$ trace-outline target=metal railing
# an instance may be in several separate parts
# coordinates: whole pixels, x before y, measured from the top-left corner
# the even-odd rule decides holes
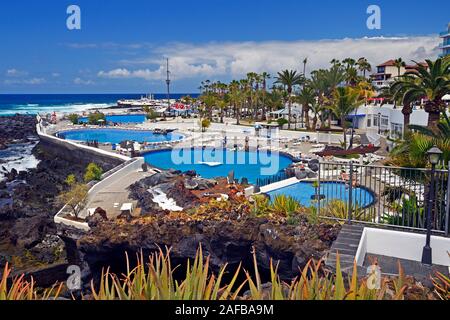
[[[368,165],[350,163],[346,164],[338,163],[320,163],[319,178],[319,186],[316,190],[316,205],[320,216],[332,219],[344,220],[348,222],[360,222],[370,224],[379,224],[408,229],[422,231],[426,229],[426,215],[431,183],[431,169],[408,168]],[[432,212],[432,228],[433,232],[449,235],[450,187],[449,174],[450,170],[436,170],[434,176],[435,189]]]
[[[289,170],[285,170],[280,172],[275,175],[264,178],[257,178],[256,183],[257,187],[261,187],[274,183],[291,178],[295,176],[295,172]]]

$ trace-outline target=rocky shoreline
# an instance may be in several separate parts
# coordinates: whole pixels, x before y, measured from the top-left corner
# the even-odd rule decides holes
[[[42,269],[44,266],[66,261],[64,243],[57,235],[56,227],[52,219],[59,209],[55,202],[55,197],[67,187],[64,181],[69,174],[74,174],[81,180],[87,164],[76,160],[68,161],[66,157],[61,157],[54,153],[54,150],[48,150],[46,146],[38,142],[39,138],[36,132],[36,120],[34,116],[22,115],[17,115],[9,117],[0,117],[0,146],[6,150],[20,144],[32,142],[36,144],[32,151],[33,155],[39,162],[36,168],[20,171],[13,168],[4,173],[4,179],[0,183],[0,271],[7,261],[14,266],[14,272],[31,272],[36,269]]]

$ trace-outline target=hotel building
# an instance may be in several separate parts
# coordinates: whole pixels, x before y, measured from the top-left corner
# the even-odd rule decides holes
[[[441,57],[446,56],[450,54],[450,24],[449,22],[447,31],[441,32],[439,37],[443,39],[443,41],[439,48],[443,51],[442,52],[440,55]]]

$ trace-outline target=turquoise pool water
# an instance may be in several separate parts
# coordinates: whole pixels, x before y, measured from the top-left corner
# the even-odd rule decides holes
[[[106,121],[108,122],[121,123],[134,123],[134,124],[138,123],[142,123],[146,121],[146,115],[144,114],[133,114],[131,115],[107,115],[106,117]],[[80,124],[81,123],[87,123],[88,121],[88,117],[84,117],[79,119]]]
[[[184,137],[180,134],[176,133],[160,134],[155,134],[151,131],[137,130],[111,129],[79,129],[81,130],[76,130],[61,132],[57,135],[60,137],[66,139],[80,141],[97,141],[101,143],[119,143],[125,140],[128,140],[140,142],[163,142],[179,140]]]
[[[276,174],[289,166],[293,162],[290,158],[277,153],[273,153],[252,151],[248,152],[242,151],[234,151],[222,149],[204,149],[181,149],[172,151],[166,150],[151,152],[144,155],[146,162],[161,169],[174,169],[183,171],[194,170],[200,175],[205,178],[226,177],[231,170],[234,170],[235,178],[238,179],[247,178],[250,183],[256,183],[257,178],[262,178],[271,176]]]
[[[315,195],[315,189],[311,182],[299,182],[292,185],[268,192],[272,200],[278,195],[282,195],[291,196],[301,203],[303,205],[307,207],[311,206],[311,196]],[[320,191],[319,193],[326,196],[325,201],[329,201],[334,199],[347,201],[349,197],[349,188],[344,183],[336,182],[322,182],[320,185]],[[363,207],[370,206],[375,200],[372,193],[364,188],[357,187],[352,189],[352,195],[353,203],[358,203],[358,207]]]

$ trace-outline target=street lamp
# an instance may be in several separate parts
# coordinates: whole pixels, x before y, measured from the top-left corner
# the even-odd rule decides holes
[[[432,265],[432,250],[430,245],[431,231],[431,223],[433,203],[434,201],[435,168],[439,161],[442,154],[441,150],[435,146],[428,150],[427,154],[430,162],[432,166],[431,172],[430,187],[428,198],[427,210],[426,217],[426,226],[427,230],[426,239],[426,243],[423,249],[422,260],[422,264]]]
[[[378,115],[378,135],[382,134],[381,133],[381,112],[379,112]]]

